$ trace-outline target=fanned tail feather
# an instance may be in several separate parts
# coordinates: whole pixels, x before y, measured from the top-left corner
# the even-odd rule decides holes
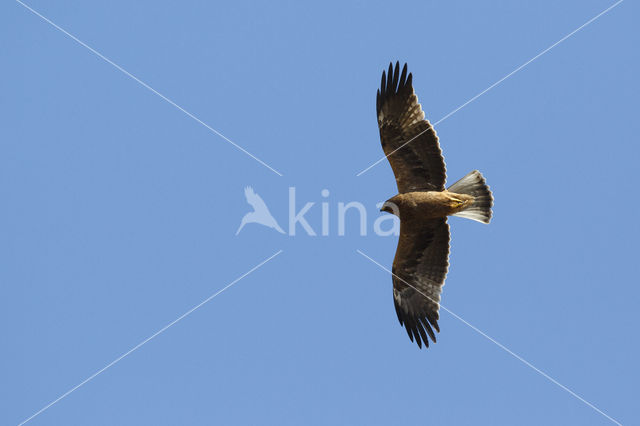
[[[449,187],[447,190],[454,193],[472,195],[475,199],[473,204],[464,210],[454,214],[454,216],[464,217],[487,224],[490,222],[492,216],[493,196],[482,174],[478,171],[474,170]]]

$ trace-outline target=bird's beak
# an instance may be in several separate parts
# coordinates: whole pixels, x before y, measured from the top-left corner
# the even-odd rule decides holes
[[[399,216],[399,209],[397,205],[392,201],[385,201],[382,205],[380,211],[382,212],[386,212],[394,215]]]

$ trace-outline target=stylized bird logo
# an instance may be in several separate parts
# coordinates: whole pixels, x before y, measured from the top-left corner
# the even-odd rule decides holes
[[[237,236],[246,223],[258,223],[260,224],[276,230],[281,234],[285,233],[271,214],[263,199],[250,187],[246,187],[244,192],[247,202],[252,206],[254,210],[248,213],[243,217],[239,228],[236,233]]]

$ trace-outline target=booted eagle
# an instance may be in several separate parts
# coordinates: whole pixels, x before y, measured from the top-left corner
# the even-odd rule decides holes
[[[429,337],[435,344],[436,338],[434,331],[440,332],[438,322],[440,297],[449,265],[448,261],[450,234],[446,216],[452,215],[464,217],[489,224],[492,214],[493,197],[482,175],[476,169],[445,190],[446,171],[444,161],[435,130],[427,120],[412,86],[412,73],[407,74],[407,64],[400,70],[398,61],[394,68],[391,63],[386,74],[383,70],[381,86],[377,93],[377,116],[382,147],[394,173],[399,193],[386,201],[380,210],[399,216],[401,225],[399,240],[393,264],[393,295],[396,312],[401,325],[405,327],[410,339],[422,347],[422,343],[429,347]]]

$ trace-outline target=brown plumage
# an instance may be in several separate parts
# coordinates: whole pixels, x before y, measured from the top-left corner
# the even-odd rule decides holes
[[[446,171],[444,160],[435,131],[424,115],[412,86],[412,73],[407,74],[407,65],[400,71],[398,61],[394,67],[390,63],[388,73],[383,72],[381,86],[377,94],[377,114],[382,146],[395,175],[399,194],[384,202],[381,210],[397,215],[400,219],[400,235],[393,265],[393,292],[394,302],[399,321],[404,325],[411,340],[415,340],[419,347],[424,343],[428,348],[429,340],[436,341],[435,333],[440,331],[438,323],[440,295],[447,274],[450,236],[447,216],[454,215],[468,218],[488,224],[492,214],[493,197],[481,174],[477,171],[473,171],[445,190]]]

